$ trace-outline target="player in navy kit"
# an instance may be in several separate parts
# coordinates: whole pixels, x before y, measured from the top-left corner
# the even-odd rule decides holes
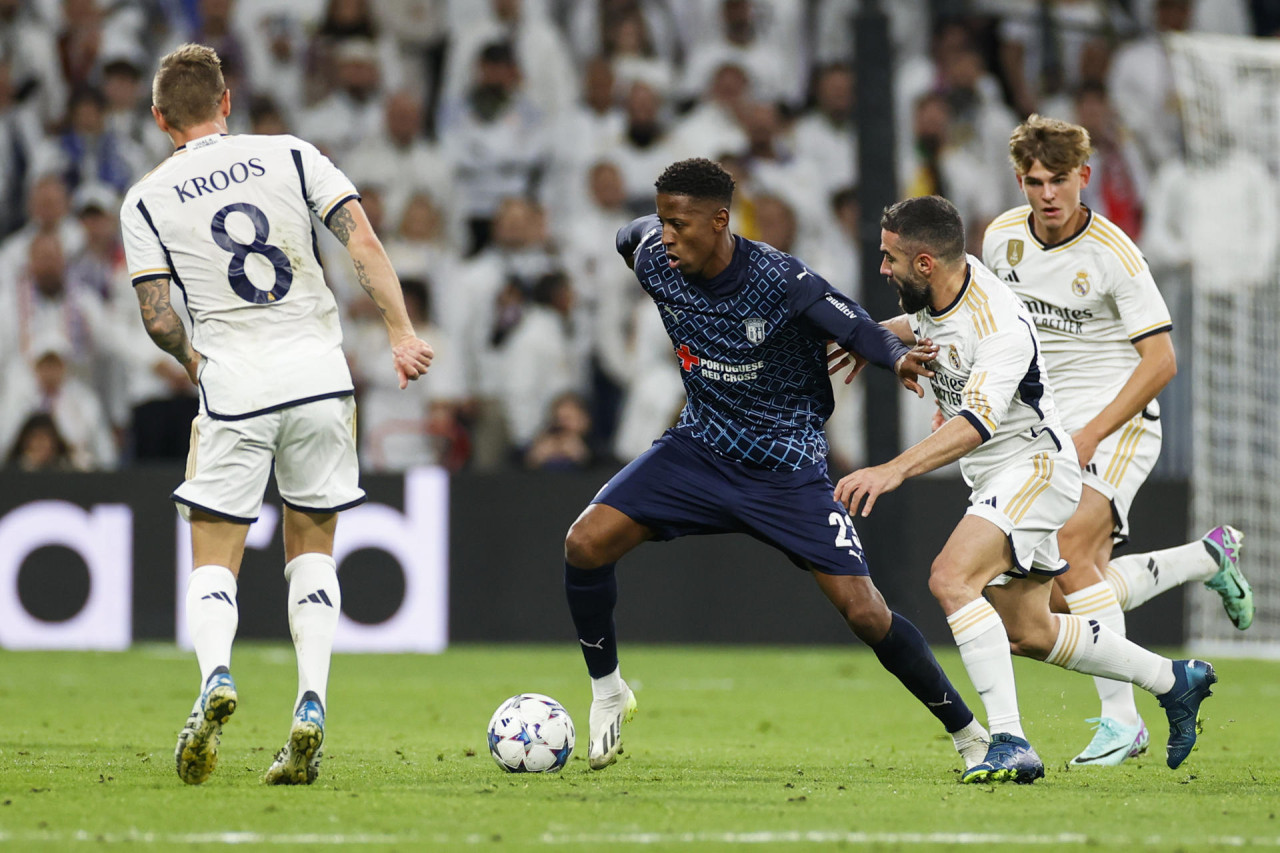
[[[613,617],[617,596],[615,561],[646,540],[664,541],[686,535],[743,532],[771,544],[812,575],[858,637],[873,648],[881,662],[943,723],[969,767],[985,757],[987,735],[946,677],[917,628],[889,609],[870,578],[861,546],[846,509],[835,501],[827,467],[823,424],[834,408],[825,352],[829,339],[870,362],[894,370],[906,387],[921,394],[915,378],[933,375],[925,366],[937,353],[928,341],[909,349],[798,259],[730,232],[728,219],[734,181],[719,165],[701,157],[671,164],[657,180],[657,215],[639,218],[619,231],[616,245],[659,310],[681,366],[688,401],[677,424],[609,482],[569,529],[565,545],[567,599],[592,681],[588,758],[592,770],[612,765],[620,751],[620,728],[636,709],[635,696],[620,676]]]

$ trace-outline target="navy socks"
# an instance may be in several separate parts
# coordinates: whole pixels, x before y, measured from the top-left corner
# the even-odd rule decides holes
[[[926,641],[915,625],[897,613],[893,613],[889,631],[880,642],[871,647],[884,668],[893,675],[942,722],[947,732],[957,732],[973,720],[974,716],[942,670]]]
[[[613,613],[617,600],[617,588],[615,564],[611,563],[595,569],[579,569],[565,562],[565,589],[569,607],[589,673],[592,678],[600,678],[613,672],[618,666],[615,629]]]

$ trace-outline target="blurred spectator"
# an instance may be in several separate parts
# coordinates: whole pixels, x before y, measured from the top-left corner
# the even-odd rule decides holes
[[[117,217],[121,199],[112,187],[101,183],[90,182],[81,185],[74,195],[72,201],[74,212],[82,227],[85,239],[83,248],[72,257],[67,267],[66,278],[70,289],[92,292],[106,303],[121,297],[136,309],[132,295],[123,285],[128,279]]]
[[[816,60],[822,64],[838,63],[847,64],[853,60],[852,28],[855,17],[861,10],[861,0],[817,0],[813,41]],[[926,51],[929,28],[920,23],[929,19],[933,3],[928,0],[895,0],[880,3],[878,8],[888,16],[889,29],[896,60],[899,66],[913,58],[923,56]]]
[[[1001,41],[1000,62],[1016,113],[1024,117],[1034,112],[1055,117],[1069,115],[1068,94],[1086,80],[1098,80],[1104,77],[1110,50],[1108,39],[1128,31],[1133,26],[1116,0],[1039,0],[1016,7],[1025,11],[1010,13],[1002,22],[999,33]]]
[[[20,227],[25,220],[24,207],[27,191],[27,182],[33,166],[33,158],[42,138],[39,118],[34,108],[17,103],[12,61],[0,58],[0,240]]]
[[[442,283],[451,281],[460,258],[455,246],[448,236],[442,213],[432,197],[428,193],[420,192],[409,198],[399,222],[399,226],[383,243],[393,266],[402,277],[421,279],[430,282],[430,317],[439,325],[456,328],[455,316],[461,307],[450,300],[454,294]]]
[[[495,213],[502,199],[515,196],[537,197],[540,178],[548,163],[547,129],[540,113],[524,93],[521,73],[510,44],[500,42],[487,45],[478,57],[473,85],[464,98],[447,107],[441,126],[445,153],[453,171],[459,214],[465,219],[469,233],[468,255],[475,254],[489,243]]]
[[[56,171],[62,174],[68,188],[73,191],[84,182],[102,182],[122,194],[147,169],[147,155],[130,137],[106,129],[106,100],[99,89],[85,87],[74,91],[69,100],[67,129],[41,151],[42,171]]]
[[[986,225],[999,213],[1004,196],[993,193],[992,189],[1013,180],[1006,168],[998,172],[985,160],[976,157],[971,149],[956,147],[951,140],[951,109],[944,95],[935,92],[924,96],[916,103],[913,115],[913,135],[899,151],[898,160],[900,193],[905,197],[941,195],[951,200],[962,214],[968,234],[967,243],[971,251],[979,250]]]
[[[289,133],[289,126],[285,115],[281,110],[276,100],[268,95],[255,95],[250,97],[248,113],[250,124],[249,133],[269,135]]]
[[[1089,160],[1091,173],[1088,184],[1081,193],[1083,203],[1108,218],[1135,241],[1140,240],[1143,218],[1144,200],[1149,183],[1147,170],[1133,140],[1121,125],[1119,118],[1112,108],[1104,85],[1087,83],[1081,86],[1075,95],[1076,121],[1088,131],[1094,151]]]
[[[463,6],[467,14],[466,23],[452,34],[447,53],[442,103],[446,109],[466,96],[472,85],[475,66],[489,45],[500,42],[509,45],[513,62],[523,73],[526,82],[525,95],[548,121],[556,119],[574,101],[579,85],[568,44],[561,30],[543,15],[536,14],[536,4],[528,4],[520,0],[468,0]]]
[[[744,151],[747,146],[747,139],[740,123],[740,114],[753,99],[751,82],[746,71],[739,63],[725,62],[714,70],[708,85],[699,102],[676,123],[672,135],[673,156],[707,156],[708,152]]]
[[[629,208],[637,216],[653,211],[653,179],[674,157],[673,142],[661,95],[645,84],[637,82],[630,87],[625,103],[626,124],[620,138],[611,146],[612,158],[617,165],[623,178]]]
[[[747,167],[758,190],[785,199],[806,230],[816,230],[829,215],[828,194],[819,175],[822,166],[796,157],[792,141],[779,108],[771,102],[759,102],[745,106],[741,113],[741,122],[747,138],[747,147],[742,153]]]
[[[675,69],[670,59],[658,52],[646,18],[639,9],[633,9],[616,17],[608,26],[605,32],[603,55],[610,60],[620,85],[624,87],[635,81],[643,82],[662,92],[671,92],[675,81]]]
[[[430,288],[423,279],[402,276],[401,285],[410,319],[419,335],[432,340],[442,355],[432,366],[432,382],[413,393],[402,392],[387,352],[387,328],[380,318],[363,319],[351,325],[345,335],[354,378],[360,391],[360,449],[363,467],[372,471],[402,471],[417,465],[446,464],[453,469],[465,462],[468,440],[458,418],[464,393],[461,361],[450,337],[431,320]]]
[[[438,146],[427,139],[424,130],[422,104],[421,99],[405,91],[390,94],[385,103],[384,133],[374,135],[347,158],[345,171],[357,185],[370,183],[384,187],[388,219],[398,223],[410,197],[416,193],[428,193],[444,211],[453,208],[452,175]]]
[[[553,142],[551,149],[552,160],[548,206],[555,220],[568,220],[581,205],[581,191],[584,173],[590,164],[606,154],[611,143],[620,137],[625,124],[624,114],[615,95],[615,78],[610,63],[602,57],[594,57],[586,63],[583,74],[582,93],[580,100],[559,117],[552,128]]]
[[[233,28],[242,37],[246,65],[249,72],[249,91],[233,93],[238,97],[269,98],[288,123],[295,124],[306,104],[307,92],[306,81],[309,33],[318,26],[324,4],[323,0],[247,0],[232,6]],[[322,71],[327,75],[332,69],[325,67]]]
[[[1183,148],[1182,130],[1172,70],[1163,40],[1170,33],[1184,32],[1189,29],[1193,3],[1189,0],[1157,0],[1154,5],[1154,29],[1135,40],[1121,45],[1115,53],[1107,80],[1111,98],[1126,127],[1132,131],[1148,172],[1154,172],[1162,162],[1181,156]]]
[[[1280,6],[1270,0],[1187,0],[1193,11],[1188,30],[1195,32],[1224,34],[1241,36],[1258,35],[1265,36],[1271,33],[1255,30],[1254,10],[1270,8],[1272,14],[1280,13]],[[1149,30],[1157,26],[1156,22],[1160,14],[1160,0],[1131,0],[1130,5],[1134,18],[1143,30]]]
[[[631,333],[625,350],[628,356],[624,397],[611,447],[614,455],[621,461],[630,461],[645,451],[666,429],[674,424],[685,402],[686,398],[672,342],[667,334],[659,313],[648,298],[634,304],[630,325]]]
[[[831,64],[817,70],[814,81],[814,104],[794,125],[795,156],[821,176],[821,187],[826,196],[841,187],[852,185],[857,179],[857,144],[853,119],[854,95],[854,78],[849,66],[841,64]]]
[[[118,456],[113,434],[98,399],[91,386],[69,374],[66,341],[53,337],[32,346],[33,358],[16,365],[11,363],[0,399],[0,447],[12,446],[23,425],[32,414],[48,413],[68,446],[72,466],[81,470],[96,470],[116,467]]]
[[[137,55],[121,54],[107,59],[102,69],[102,92],[105,100],[104,117],[104,131],[112,137],[127,140],[139,151],[144,170],[152,168],[172,152],[172,144],[165,134],[158,129],[150,112],[150,87],[143,83],[142,67]]]
[[[511,442],[518,449],[528,448],[543,423],[552,401],[566,391],[581,392],[586,384],[580,348],[575,341],[574,314],[574,294],[567,275],[554,272],[540,278],[528,292],[509,284],[502,298],[518,305],[518,317],[505,331],[495,334],[494,341],[498,361],[500,397]]]
[[[52,417],[46,412],[38,412],[29,416],[22,424],[6,458],[7,469],[31,473],[36,472],[63,471],[73,469],[70,447],[60,433]]]
[[[52,24],[42,21],[20,0],[0,0],[0,55],[10,64],[10,75],[16,103],[33,106],[40,122],[45,127],[54,127],[62,118],[65,112],[67,82],[62,73],[59,51]]]
[[[27,194],[25,207],[26,221],[22,228],[8,236],[0,245],[0,293],[10,289],[15,277],[27,264],[30,242],[38,234],[52,234],[56,236],[62,249],[70,255],[78,254],[84,243],[83,228],[76,218],[71,215],[68,188],[62,176],[57,174],[42,174],[31,185]]]
[[[532,440],[524,454],[524,466],[531,469],[572,469],[589,467],[600,459],[600,453],[593,445],[591,416],[586,404],[581,396],[572,392],[565,392],[554,399],[550,405],[546,425]]]
[[[55,233],[41,233],[33,237],[28,246],[28,257],[13,288],[0,303],[0,364],[6,367],[32,363],[40,354],[35,347],[56,345],[61,356],[78,378],[94,382],[98,366],[115,355],[119,338],[101,297],[88,290],[73,289],[68,283],[66,263],[61,244]]]
[[[346,86],[342,79],[340,64],[345,45],[352,42],[360,44],[362,55],[377,68],[377,73],[386,87],[391,90],[400,88],[403,83],[399,65],[399,54],[394,38],[381,23],[376,11],[370,0],[327,0],[323,13],[308,47],[306,84],[309,88],[305,100],[309,102],[323,100],[332,90]]]
[[[367,39],[349,38],[337,43],[334,52],[334,85],[327,96],[302,114],[300,119],[301,135],[320,147],[334,160],[345,163],[357,147],[365,143],[383,130],[382,69],[375,43]]]
[[[803,104],[809,77],[808,70],[809,55],[803,29],[805,5],[791,0],[691,0],[673,5],[673,10],[683,18],[681,25],[688,47],[680,92],[682,98],[693,99],[706,89],[715,70],[727,63],[738,64],[748,72],[756,98],[783,103],[796,110]]]
[[[647,40],[655,57],[659,59],[669,68],[675,68],[682,59],[682,47],[674,16],[666,0],[582,0],[572,4],[568,15],[567,28],[575,55],[581,63],[600,55],[612,55],[608,45],[617,24],[621,20],[635,16],[639,17]]]
[[[473,464],[481,470],[494,468],[506,462],[508,442],[507,422],[501,398],[506,385],[500,348],[510,332],[520,321],[526,301],[524,296],[540,278],[559,269],[557,258],[549,251],[545,222],[541,208],[527,199],[515,197],[502,200],[494,218],[492,243],[460,266],[454,278],[440,290],[460,307],[454,312],[458,325],[445,331],[452,333],[464,363],[473,446]]]

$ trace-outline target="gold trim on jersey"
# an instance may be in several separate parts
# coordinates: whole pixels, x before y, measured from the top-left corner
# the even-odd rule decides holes
[[[965,385],[962,394],[963,408],[971,411],[982,419],[988,426],[991,432],[995,431],[996,425],[992,416],[992,410],[988,399],[981,389],[988,375],[985,370],[971,375]]]
[[[130,274],[130,279],[135,279],[144,276],[162,273],[166,275],[170,275],[172,271],[167,267],[163,268],[155,268],[147,269],[136,272]]]
[[[1134,266],[1140,270],[1144,262],[1141,252],[1137,248],[1132,239],[1113,223],[1100,216],[1096,216],[1095,220],[1099,228],[1106,233],[1118,244],[1124,255]]]
[[[1138,444],[1145,433],[1143,414],[1141,412],[1131,419],[1125,427],[1115,453],[1103,476],[1104,480],[1114,486],[1119,486],[1129,465],[1136,453]]]
[[[1032,456],[1034,469],[1033,473],[1015,495],[1005,511],[1006,515],[1015,523],[1020,523],[1036,499],[1050,487],[1054,464],[1047,451]]]
[[[1126,248],[1122,243],[1118,242],[1117,237],[1099,227],[1098,229],[1089,229],[1087,235],[1101,243],[1112,251],[1121,261],[1127,273],[1132,277],[1138,275],[1142,269],[1140,259]]]
[[[1031,211],[1030,205],[1023,205],[1005,212],[999,216],[988,226],[987,231],[989,232],[1009,227],[1016,224],[1027,225],[1028,217]]]
[[[349,192],[344,192],[333,199],[323,210],[319,217],[323,222],[325,219],[336,204],[345,199],[351,198],[352,194]]]
[[[1163,327],[1171,327],[1171,322],[1167,320],[1163,320],[1145,328],[1129,334],[1128,336],[1131,341],[1141,337]]]

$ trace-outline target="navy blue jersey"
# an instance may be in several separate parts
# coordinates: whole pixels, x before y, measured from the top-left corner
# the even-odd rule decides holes
[[[834,407],[825,354],[825,341],[832,340],[882,366],[891,366],[908,350],[896,337],[870,319],[866,312],[795,258],[768,245],[736,236],[734,253],[728,267],[713,279],[688,279],[669,266],[657,216],[639,218],[618,232],[618,251],[631,260],[637,278],[657,306],[680,363],[687,401],[675,429],[706,443],[721,456],[768,470],[796,470],[820,462],[828,449],[822,427]]]

